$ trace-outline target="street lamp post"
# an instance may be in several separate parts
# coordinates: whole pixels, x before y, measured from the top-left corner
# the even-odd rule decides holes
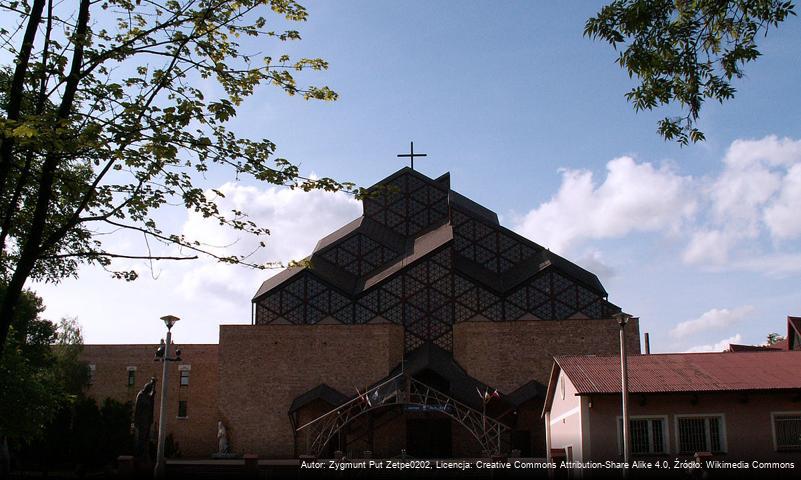
[[[165,448],[167,415],[168,375],[168,368],[169,362],[180,360],[180,352],[176,351],[176,357],[170,357],[171,333],[171,329],[180,318],[172,315],[161,317],[167,327],[166,341],[163,347],[156,352],[156,360],[163,362],[159,418],[159,424],[156,465],[154,471],[155,478],[162,479],[165,477],[166,466],[165,457]]]
[[[624,463],[629,465],[631,452],[630,439],[630,425],[628,403],[628,370],[626,346],[624,328],[630,319],[630,315],[621,312],[615,316],[619,325],[620,353],[621,375],[622,414],[623,453],[624,457]]]

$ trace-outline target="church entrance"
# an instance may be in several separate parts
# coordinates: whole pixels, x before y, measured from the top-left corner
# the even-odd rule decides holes
[[[407,419],[406,424],[407,440],[406,438],[407,454],[416,458],[450,458],[452,455],[452,440],[451,429],[452,423],[450,418],[433,418],[413,418]]]

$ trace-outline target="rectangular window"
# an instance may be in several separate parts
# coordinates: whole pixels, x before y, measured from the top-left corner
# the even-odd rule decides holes
[[[189,384],[189,377],[190,371],[188,370],[182,370],[178,373],[180,373],[180,386],[188,386]]]
[[[95,381],[96,368],[96,364],[89,364],[88,367],[88,377],[87,382],[89,385],[93,385]]]
[[[794,413],[792,414],[776,414],[773,416],[776,446],[780,450],[801,450],[801,413]]]
[[[185,400],[179,400],[178,405],[178,417],[181,418],[186,418],[188,417],[187,406],[187,401]]]
[[[136,377],[136,369],[131,367],[129,367],[127,371],[127,385],[130,386],[134,386],[136,382],[135,375]]]
[[[631,418],[630,425],[631,454],[658,454],[667,453],[666,449],[665,434],[666,431],[664,418]],[[623,423],[622,418],[618,420],[619,442],[622,452],[623,438]]]
[[[704,452],[719,453],[724,452],[723,425],[723,418],[720,416],[710,416],[706,417],[700,416],[698,417],[683,417],[677,418],[677,425],[679,444],[679,453],[686,454],[692,454],[698,452]]]

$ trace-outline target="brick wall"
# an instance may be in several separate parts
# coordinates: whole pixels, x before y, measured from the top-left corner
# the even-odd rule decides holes
[[[170,362],[167,409],[168,433],[172,433],[180,448],[182,455],[186,457],[206,457],[217,450],[216,438],[218,375],[218,345],[193,344],[195,345],[179,345],[182,350],[182,362]],[[153,360],[157,345],[85,345],[81,360],[95,366],[94,380],[85,393],[101,404],[107,397],[118,401],[135,403],[136,394],[152,376],[157,379],[154,415],[154,433],[158,430],[162,364]],[[189,385],[179,386],[179,365],[190,365]],[[187,418],[178,418],[178,400],[187,401]],[[128,386],[128,367],[136,367],[134,386]]]
[[[403,345],[403,331],[401,326],[387,323],[362,325],[225,325],[220,326],[220,412],[229,427],[231,447],[236,453],[254,453],[271,458],[284,458],[293,456],[293,432],[288,415],[289,407],[294,398],[323,382],[348,396],[382,378],[401,361]]]
[[[561,355],[587,354],[606,355],[619,353],[619,327],[615,319],[589,320],[569,319],[565,320],[541,320],[506,322],[465,322],[454,325],[453,351],[455,360],[472,376],[507,394],[531,380],[547,385],[554,356]],[[544,456],[544,427],[539,417],[542,406],[541,400],[536,400],[519,412],[516,429],[530,431],[532,452],[536,455]],[[634,320],[626,327],[628,353],[640,353],[639,329],[638,322]]]
[[[507,322],[465,322],[454,325],[453,355],[456,361],[472,376],[507,394],[531,380],[538,380],[543,386],[547,384],[553,362],[553,356],[583,354],[609,355],[619,353],[619,327],[615,319],[596,319],[590,320],[570,319],[566,320],[539,320]],[[626,327],[629,353],[640,353],[639,324],[634,320]]]
[[[303,451],[310,440],[301,435],[295,438],[287,413],[294,398],[323,382],[349,396],[382,378],[401,361],[403,350],[403,327],[393,324],[337,325],[221,325],[219,345],[182,345],[183,364],[191,364],[190,385],[179,387],[178,365],[172,363],[170,378],[169,431],[173,433],[185,457],[206,457],[216,451],[216,423],[220,419],[225,420],[233,452],[253,453],[272,458],[290,457]],[[469,374],[507,394],[533,379],[546,385],[554,355],[579,354],[614,354],[618,352],[618,326],[614,320],[560,320],[556,321],[467,322],[454,325],[453,357]],[[161,379],[160,363],[152,361],[155,345],[86,345],[83,360],[95,365],[95,380],[87,392],[101,403],[106,397],[133,402],[138,391],[151,376]],[[375,454],[397,454],[406,442],[404,418],[400,417],[373,433]],[[543,435],[538,403],[520,412],[517,429],[531,431],[533,449],[539,452]],[[461,426],[453,425],[454,455],[473,453],[472,438]],[[636,323],[627,327],[630,352],[640,352],[638,327]],[[306,421],[327,410],[326,404],[302,409],[301,420]],[[178,400],[188,401],[188,419],[177,419]],[[136,366],[136,383],[131,388],[127,384],[127,369]],[[366,445],[354,445],[354,451],[366,449]]]

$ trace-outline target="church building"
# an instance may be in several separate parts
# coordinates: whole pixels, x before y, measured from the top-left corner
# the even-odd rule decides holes
[[[332,457],[336,452],[351,457],[472,457],[517,451],[522,456],[545,457],[545,430],[540,419],[554,356],[619,353],[619,307],[609,302],[606,290],[594,274],[500,225],[495,213],[452,190],[449,173],[434,179],[405,167],[371,187],[363,202],[363,215],[319,241],[303,266],[289,268],[266,280],[252,297],[252,318],[235,325],[221,325],[218,345],[182,345],[182,361],[171,370],[167,426],[184,457],[207,457],[216,451],[217,421],[226,426],[232,452],[269,458]],[[101,401],[107,396],[129,402],[151,375],[162,380],[152,356],[155,345],[86,345],[84,355],[94,375],[88,393]],[[636,318],[626,328],[628,351],[635,355],[641,350]]]

